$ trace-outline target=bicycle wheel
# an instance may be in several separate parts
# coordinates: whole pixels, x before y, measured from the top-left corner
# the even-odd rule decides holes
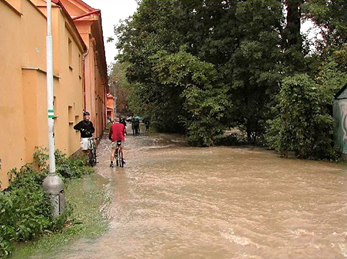
[[[96,150],[95,146],[93,146],[89,153],[89,162],[90,166],[94,167],[95,166],[97,161],[96,160]]]
[[[118,157],[119,162],[118,162],[120,167],[124,167],[123,154],[123,153],[120,149]]]
[[[119,150],[117,147],[115,154],[116,165],[118,168],[119,164],[119,159],[118,161],[119,154]]]

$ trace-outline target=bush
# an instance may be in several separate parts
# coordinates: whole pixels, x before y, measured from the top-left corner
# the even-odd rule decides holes
[[[2,240],[1,244],[4,242],[5,246],[1,246],[0,255],[2,257],[6,256],[11,252],[12,246],[12,242],[19,242],[33,239],[34,238],[43,233],[43,231],[50,228],[52,224],[51,207],[49,197],[43,192],[42,184],[45,174],[41,174],[36,171],[30,166],[24,166],[20,171],[12,170],[10,174],[11,179],[9,188],[5,191],[0,192],[0,209],[1,213],[0,228]]]
[[[324,159],[337,159],[337,155],[333,146],[333,141],[332,137],[333,133],[334,121],[332,117],[329,113],[327,100],[331,99],[326,97],[324,91],[320,91],[317,84],[305,74],[300,74],[285,78],[278,98],[278,105],[275,107],[277,115],[274,119],[269,121],[269,126],[266,137],[270,147],[278,151],[285,157],[288,151],[294,151],[297,157],[301,158]]]
[[[68,217],[72,211],[68,205],[63,215],[54,219],[51,214],[51,205],[49,197],[44,193],[42,185],[43,181],[47,174],[48,159],[47,150],[41,148],[36,151],[34,155],[34,163],[22,167],[19,171],[14,169],[9,172],[10,180],[8,189],[0,192],[0,211],[1,215],[0,222],[0,258],[9,256],[12,250],[14,242],[21,242],[34,239],[47,232],[51,232],[61,230],[64,226]],[[68,158],[60,151],[56,151],[56,158],[57,172],[64,180],[81,177],[83,174],[90,173],[91,169],[87,168],[81,157]],[[34,170],[34,164],[38,167],[40,171]]]
[[[92,168],[86,166],[85,159],[81,156],[75,156],[67,157],[64,153],[59,150],[55,150],[56,168],[56,172],[65,182],[69,179],[78,178],[86,174],[89,174],[93,172]],[[34,154],[34,161],[42,172],[48,172],[48,148],[38,148]]]
[[[205,87],[205,89],[200,89],[197,87],[192,86],[186,89],[183,93],[185,100],[184,107],[188,114],[187,118],[185,118],[186,134],[186,139],[190,145],[197,146],[212,146],[216,144],[217,139],[222,138],[225,128],[223,121],[225,118],[225,110],[231,105],[227,100],[226,93],[221,89],[210,85]]]

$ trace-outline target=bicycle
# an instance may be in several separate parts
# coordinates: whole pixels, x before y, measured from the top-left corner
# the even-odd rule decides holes
[[[122,168],[123,167],[124,167],[123,153],[120,147],[121,147],[122,142],[121,141],[117,141],[116,149],[115,151],[115,155],[116,165]]]
[[[94,167],[97,163],[97,159],[96,150],[95,140],[97,140],[100,138],[89,138],[89,157],[88,161],[90,165],[90,166]]]

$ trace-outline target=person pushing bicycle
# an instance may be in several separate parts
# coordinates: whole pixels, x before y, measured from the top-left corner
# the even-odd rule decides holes
[[[120,124],[120,119],[119,117],[115,117],[115,123],[111,125],[109,134],[109,138],[112,142],[111,147],[111,160],[110,167],[114,167],[113,160],[114,162],[115,153],[117,149],[118,148],[119,148],[123,155],[123,163],[125,163],[124,154],[124,143],[126,135],[126,131],[124,126],[121,122]]]
[[[84,111],[83,114],[83,120],[74,126],[74,128],[76,131],[80,131],[81,135],[81,150],[86,153],[87,153],[90,148],[89,145],[89,139],[93,137],[93,133],[95,132],[95,129],[92,122],[90,120],[90,113],[86,111]]]

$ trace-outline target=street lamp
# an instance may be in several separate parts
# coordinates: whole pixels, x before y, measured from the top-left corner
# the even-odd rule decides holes
[[[45,193],[49,194],[52,206],[52,211],[53,217],[57,217],[62,214],[65,208],[65,203],[64,184],[61,178],[55,173],[56,169],[55,164],[55,153],[54,130],[54,106],[53,102],[54,98],[53,79],[53,52],[52,29],[52,11],[51,0],[47,0],[47,36],[46,40],[47,56],[46,55],[47,63],[47,90],[48,124],[48,132],[49,154],[49,172],[48,176],[44,179],[43,186]]]

